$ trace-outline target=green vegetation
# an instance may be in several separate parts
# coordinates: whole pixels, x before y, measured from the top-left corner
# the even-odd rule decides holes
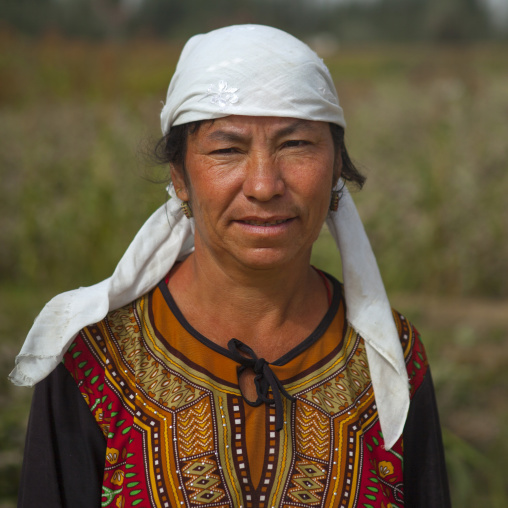
[[[504,462],[508,452],[508,384],[505,371],[508,360],[508,273],[502,262],[508,258],[507,168],[508,152],[508,101],[506,47],[486,46],[397,48],[345,49],[328,59],[348,119],[347,148],[369,178],[365,189],[355,196],[394,305],[419,325],[430,357],[440,406],[455,507],[508,506],[508,488]],[[33,42],[5,32],[0,35],[0,179],[3,191],[0,203],[0,318],[0,507],[13,508],[31,390],[11,387],[5,379],[25,335],[39,309],[53,294],[79,286],[91,284],[108,275],[145,218],[165,200],[164,186],[148,181],[165,178],[165,169],[149,167],[146,150],[159,135],[158,114],[179,48],[160,42],[95,43],[64,40],[54,34]],[[335,273],[340,272],[330,237],[324,231],[315,255],[315,263]]]

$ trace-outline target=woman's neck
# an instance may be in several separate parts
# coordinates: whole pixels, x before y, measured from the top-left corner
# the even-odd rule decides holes
[[[230,266],[226,269],[217,264],[205,262],[199,255],[193,254],[173,269],[169,282],[169,288],[179,308],[191,325],[209,339],[224,347],[231,338],[237,338],[252,348],[258,356],[274,361],[301,342],[316,328],[328,309],[328,301],[326,288],[318,273],[310,266],[308,260],[300,266],[259,270],[232,270]]]

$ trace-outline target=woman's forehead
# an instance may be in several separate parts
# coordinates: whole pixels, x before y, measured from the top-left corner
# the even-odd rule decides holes
[[[326,122],[301,119],[289,117],[267,116],[251,116],[231,115],[222,118],[211,120],[206,120],[202,122],[199,131],[209,136],[213,136],[220,132],[243,133],[251,132],[257,130],[281,135],[290,134],[297,132],[312,131],[328,124]]]

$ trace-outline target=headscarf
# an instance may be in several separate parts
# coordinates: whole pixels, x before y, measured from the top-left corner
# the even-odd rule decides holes
[[[185,45],[169,87],[166,101],[161,113],[161,128],[165,135],[176,125],[234,115],[287,117],[333,123],[345,127],[343,112],[330,74],[325,64],[307,45],[281,30],[261,25],[237,25],[216,30],[207,34],[194,36]],[[121,259],[111,277],[95,285],[60,294],[51,300],[36,319],[16,360],[16,366],[9,378],[16,384],[30,386],[47,376],[59,363],[72,341],[82,328],[103,319],[108,312],[128,304],[154,288],[177,261],[183,259],[194,249],[194,220],[185,218],[171,184],[168,188],[170,199],[153,214],[142,227]],[[329,212],[327,223],[340,251],[344,281],[347,319],[356,331],[364,338],[379,417],[386,448],[391,448],[401,435],[409,406],[409,387],[402,349],[390,307],[374,255],[353,201],[345,187],[341,196],[338,212]]]
[[[168,90],[166,103],[161,111],[161,127],[164,134],[168,133],[171,127],[199,120],[212,119],[233,115],[287,117],[336,123],[342,127],[346,126],[332,78],[324,62],[305,43],[282,31],[271,27],[252,25],[241,25],[228,27],[192,37],[184,47]]]

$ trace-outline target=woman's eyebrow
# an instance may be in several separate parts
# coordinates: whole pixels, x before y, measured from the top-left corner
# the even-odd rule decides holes
[[[246,136],[232,132],[221,130],[217,130],[207,135],[207,138],[211,141],[236,142],[240,142],[245,140]]]
[[[272,138],[278,138],[290,135],[299,130],[305,131],[312,130],[311,122],[304,120],[295,120],[295,121],[274,132]],[[207,138],[212,141],[235,142],[243,142],[249,135],[218,129],[207,135]]]
[[[311,130],[311,122],[304,120],[297,120],[275,132],[275,137],[282,137],[287,136],[292,134],[298,130]]]

